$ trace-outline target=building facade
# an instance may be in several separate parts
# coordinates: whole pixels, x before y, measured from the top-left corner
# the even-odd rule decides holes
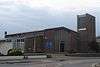
[[[24,46],[24,51],[25,53],[40,52],[56,53],[60,52],[65,53],[68,51],[72,50],[76,50],[77,48],[77,32],[71,30],[64,27],[58,27],[56,28],[46,29],[39,31],[27,32],[23,33],[19,33],[7,35],[4,37],[7,38],[14,40],[15,42],[16,40],[17,46],[18,47],[19,47],[17,42],[21,41],[22,44],[22,41],[24,45],[23,48]],[[14,45],[15,47],[16,45],[16,44]]]
[[[91,42],[95,41],[96,43],[96,39],[95,26],[95,17],[89,14],[86,14],[82,15],[78,15],[77,18],[77,28],[79,40],[79,45],[78,45],[80,49],[78,49],[82,52],[89,52],[89,46],[88,46]]]
[[[25,53],[41,52],[54,53],[65,53],[71,51],[85,52],[89,52],[90,51],[90,47],[89,46],[92,42],[96,42],[95,24],[95,17],[89,14],[86,14],[82,15],[78,15],[77,18],[77,32],[74,31],[64,27],[61,27],[46,29],[38,31],[27,32],[21,33],[11,34],[7,34],[7,32],[5,32],[5,38],[10,40],[13,45],[12,47],[14,48],[18,48],[22,50]],[[0,39],[1,43],[2,45],[2,42]],[[2,49],[1,46],[0,48]]]
[[[11,40],[7,39],[1,39],[0,42],[0,53],[4,55],[7,55],[8,51],[13,48],[13,42],[12,44]]]

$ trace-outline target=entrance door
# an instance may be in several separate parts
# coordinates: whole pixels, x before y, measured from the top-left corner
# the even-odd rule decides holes
[[[60,52],[64,52],[64,43],[62,41],[60,44]]]

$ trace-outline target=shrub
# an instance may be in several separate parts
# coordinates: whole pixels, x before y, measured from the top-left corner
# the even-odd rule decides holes
[[[51,55],[47,55],[47,58],[52,58],[52,56]]]
[[[8,54],[6,55],[11,56],[19,56],[23,55],[22,51],[19,49],[10,49],[9,51],[8,49]]]
[[[5,56],[1,53],[0,51],[0,56]]]

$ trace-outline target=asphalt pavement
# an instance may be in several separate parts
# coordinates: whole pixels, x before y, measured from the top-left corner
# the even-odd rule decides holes
[[[8,63],[0,64],[0,67],[93,67],[95,64],[100,63],[100,58],[98,57],[69,57],[65,58],[56,58],[42,59],[30,59],[26,61],[30,61],[32,62],[26,63],[15,63],[17,62],[13,63]],[[23,61],[21,60],[16,60],[19,61]],[[25,61],[27,60],[23,60]],[[6,62],[5,60],[4,62]],[[8,62],[10,62],[9,60]]]

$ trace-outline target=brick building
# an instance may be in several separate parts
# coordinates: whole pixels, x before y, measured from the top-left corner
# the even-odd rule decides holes
[[[79,40],[79,45],[78,45],[80,49],[81,52],[89,52],[89,50],[90,50],[88,45],[92,42],[95,41],[96,43],[96,39],[95,26],[95,17],[89,14],[86,14],[82,15],[78,15],[77,18],[77,28]]]
[[[61,52],[65,53],[70,50],[76,50],[77,48],[77,40],[78,42],[77,36],[77,32],[74,31],[64,27],[58,27],[56,28],[46,29],[39,31],[27,32],[23,33],[9,34],[5,35],[5,38],[12,39],[10,40],[14,42],[17,43],[13,45],[16,46],[17,46],[18,49],[18,44],[17,42],[25,43],[24,44],[24,51],[25,53],[38,52],[47,52],[51,53],[49,52],[56,53]]]
[[[13,48],[21,48],[25,53],[40,52],[56,53],[62,52],[60,53],[65,53],[72,50],[78,51],[77,50],[80,52],[89,52],[90,50],[89,46],[88,45],[92,43],[90,42],[94,42],[92,41],[96,42],[95,24],[95,17],[89,14],[85,14],[83,15],[78,15],[77,18],[77,32],[74,31],[64,27],[60,27],[48,29],[46,29],[38,31],[27,32],[21,33],[11,34],[7,34],[7,32],[5,32],[5,38],[10,40],[13,45]]]

